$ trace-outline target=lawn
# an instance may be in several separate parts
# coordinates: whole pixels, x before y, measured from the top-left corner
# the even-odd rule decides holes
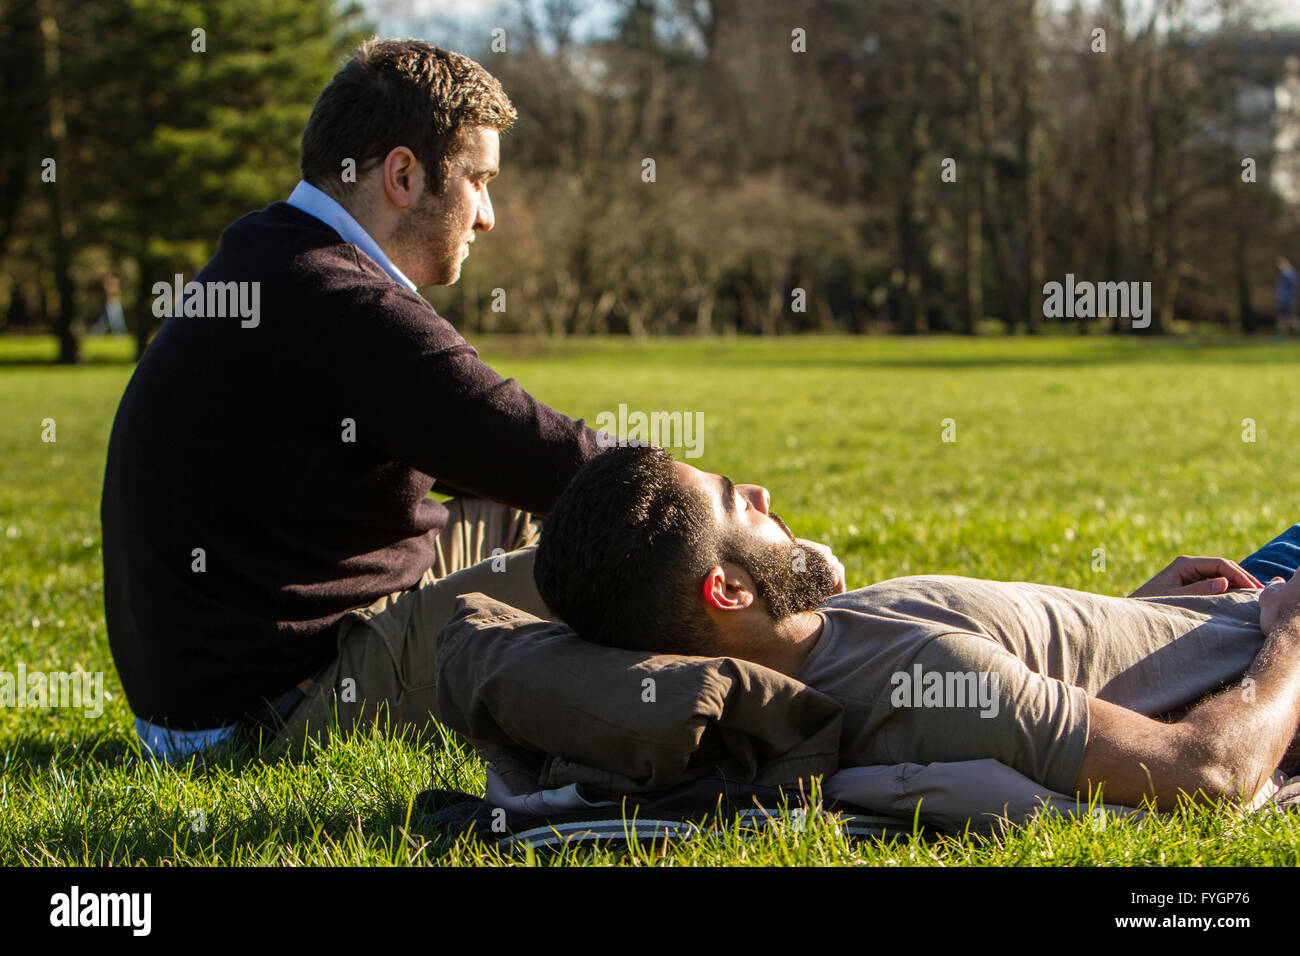
[[[769,487],[777,510],[798,534],[830,543],[847,568],[852,588],[897,575],[934,572],[1039,582],[1125,594],[1182,552],[1240,557],[1300,518],[1295,449],[1300,446],[1296,345],[1140,342],[1115,339],[810,339],[663,342],[483,340],[484,358],[553,406],[590,420],[619,408],[704,413],[701,467]],[[411,820],[409,800],[435,776],[444,784],[481,793],[483,765],[451,738],[431,750],[371,736],[333,744],[298,763],[265,763],[238,752],[169,769],[141,757],[109,651],[103,618],[98,507],[105,450],[113,413],[131,370],[125,341],[88,340],[89,364],[79,368],[45,366],[52,339],[0,340],[0,670],[102,671],[110,698],[98,719],[70,709],[0,708],[0,864],[472,864],[510,860],[481,845],[449,840]],[[850,843],[818,821],[745,840],[736,836],[688,842],[661,855],[578,852],[532,863],[913,865],[998,864],[1298,864],[1300,817],[1244,820],[1228,811],[1190,810],[1147,823],[1042,822],[998,838],[918,838]],[[41,440],[53,418],[56,441]]]

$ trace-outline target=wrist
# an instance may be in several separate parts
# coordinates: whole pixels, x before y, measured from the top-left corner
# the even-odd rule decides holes
[[[1300,641],[1300,608],[1294,607],[1282,610],[1267,633],[1270,638],[1279,641]]]

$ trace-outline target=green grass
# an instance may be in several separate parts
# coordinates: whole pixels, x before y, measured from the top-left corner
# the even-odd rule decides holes
[[[1241,556],[1300,517],[1296,467],[1300,430],[1295,384],[1300,348],[1269,343],[1148,343],[1122,339],[952,340],[814,338],[667,342],[488,340],[478,342],[486,359],[552,405],[588,420],[625,402],[632,408],[705,412],[702,467],[771,488],[774,507],[799,534],[831,543],[856,586],[896,575],[937,572],[1048,583],[1125,594],[1181,552]],[[108,647],[103,619],[98,506],[106,442],[117,402],[131,371],[125,341],[89,341],[87,366],[68,370],[40,364],[56,350],[49,338],[0,342],[0,669],[103,670],[110,699],[98,720],[69,710],[0,708],[0,864],[473,864],[507,860],[484,846],[448,841],[411,823],[409,801],[432,780],[481,793],[483,769],[477,758],[450,739],[431,749],[371,736],[333,744],[300,762],[265,763],[235,751],[172,769],[141,759]],[[1195,808],[1165,819],[1107,824],[1043,822],[996,839],[969,837],[847,844],[832,827],[783,828],[749,841],[737,835],[684,843],[665,854],[578,852],[526,863],[989,865],[1137,864],[1184,865],[1296,864],[1300,857],[1300,816],[1245,819],[1231,811]],[[41,442],[45,418],[56,420],[57,442]],[[956,442],[941,441],[944,419],[955,421]],[[1255,422],[1256,442],[1241,440],[1246,418]]]

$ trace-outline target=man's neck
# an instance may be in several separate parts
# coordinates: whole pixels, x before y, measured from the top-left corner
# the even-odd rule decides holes
[[[336,230],[344,240],[356,245],[395,279],[414,291],[417,285],[408,277],[400,252],[392,242],[393,223],[382,215],[373,213],[374,203],[368,202],[363,194],[354,196],[347,203],[314,184],[302,181],[289,198],[289,203],[315,216]]]
[[[787,626],[788,637],[786,646],[790,648],[790,657],[786,667],[778,669],[790,676],[796,674],[821,639],[825,624],[825,618],[819,613],[814,611],[795,615],[781,624]]]
[[[799,670],[820,639],[824,625],[824,618],[818,612],[804,612],[766,626],[761,633],[753,633],[736,641],[735,646],[744,650],[730,655],[745,659],[793,677]]]

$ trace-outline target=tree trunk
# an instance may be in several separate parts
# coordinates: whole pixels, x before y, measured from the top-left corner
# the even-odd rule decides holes
[[[1243,223],[1239,219],[1235,231],[1233,254],[1237,304],[1234,311],[1230,313],[1230,331],[1235,335],[1240,335],[1253,324],[1253,310],[1251,302],[1250,276],[1248,251],[1250,235],[1247,229],[1243,228]]]
[[[153,302],[152,285],[159,278],[155,273],[156,262],[147,255],[141,255],[138,259],[137,289],[135,307],[137,316],[134,329],[135,349],[135,356],[137,363],[143,356],[154,327]]]
[[[1041,298],[1044,281],[1042,206],[1042,156],[1040,110],[1041,83],[1037,43],[1037,0],[1025,0],[1023,12],[1021,61],[1019,82],[1020,148],[1023,173],[1025,215],[1027,228],[1024,296],[1023,305],[1028,333],[1035,334],[1039,331],[1042,308]]]
[[[981,193],[983,208],[983,219],[991,237],[1006,333],[1013,334],[1016,327],[1016,314],[1019,307],[1015,293],[1015,280],[1011,254],[1000,204],[994,162],[985,162],[983,172],[983,186]],[[991,143],[994,124],[993,109],[992,76],[985,67],[980,73],[979,90],[981,142]]]
[[[696,334],[700,336],[708,336],[712,334],[712,315],[716,299],[716,292],[713,287],[709,287],[699,296],[696,313]]]
[[[969,157],[964,172],[959,175],[964,197],[964,283],[965,301],[963,332],[974,336],[984,315],[983,276],[983,250],[982,183],[987,156],[981,128],[979,91],[982,80],[982,67],[978,54],[981,32],[977,19],[977,5],[968,3],[963,5],[963,30],[966,46],[964,61],[967,95],[964,123]]]
[[[39,0],[40,26],[43,44],[43,77],[45,85],[48,116],[48,156],[54,160],[54,180],[43,183],[50,209],[52,229],[50,239],[55,283],[59,300],[59,308],[55,325],[59,343],[59,364],[75,364],[81,361],[79,333],[76,327],[75,286],[72,275],[72,257],[76,239],[76,225],[69,206],[67,191],[58,177],[67,177],[70,171],[67,165],[67,132],[59,63],[60,32],[51,0]]]

